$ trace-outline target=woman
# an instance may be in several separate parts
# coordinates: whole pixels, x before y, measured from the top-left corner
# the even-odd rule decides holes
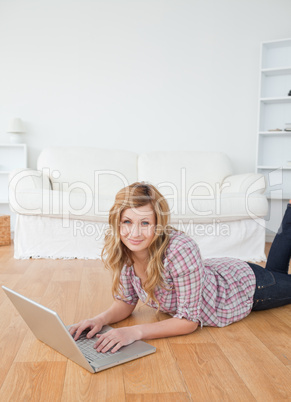
[[[93,318],[81,321],[71,327],[70,332],[76,341],[84,330],[89,330],[87,338],[97,335],[98,339],[94,347],[99,352],[105,352],[112,348],[113,353],[123,346],[140,339],[151,339],[192,333],[200,325],[223,327],[244,318],[253,310],[262,310],[291,303],[291,275],[287,275],[291,249],[291,204],[289,203],[280,229],[272,245],[267,263],[266,269],[254,264],[231,258],[219,258],[202,260],[198,246],[190,237],[176,230],[169,225],[169,208],[166,200],[154,186],[143,183],[134,183],[118,192],[109,214],[109,229],[106,234],[102,258],[106,268],[112,269],[113,275],[112,291],[115,300],[109,309]],[[158,322],[113,329],[102,335],[97,334],[103,325],[118,322],[128,317],[133,311],[139,299],[157,310],[170,314],[172,318]]]

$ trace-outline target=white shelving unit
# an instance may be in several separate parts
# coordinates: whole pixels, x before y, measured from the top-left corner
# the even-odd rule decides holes
[[[291,132],[284,131],[286,123],[291,123],[291,98],[288,94],[291,89],[291,39],[282,40],[262,43],[261,50],[260,81],[259,108],[257,155],[257,172],[265,175],[267,185],[266,194],[269,200],[269,209],[270,213],[267,219],[266,225],[267,229],[267,241],[271,241],[277,230],[281,220],[288,199],[291,199]],[[278,129],[282,131],[274,131]]]
[[[14,227],[14,216],[9,208],[8,191],[9,175],[14,169],[23,168],[27,168],[27,148],[26,144],[0,144],[0,215],[11,215],[11,226],[12,232]]]

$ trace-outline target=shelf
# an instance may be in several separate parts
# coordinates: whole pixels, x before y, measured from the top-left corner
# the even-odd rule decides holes
[[[282,130],[284,131],[263,131],[259,132],[259,135],[264,136],[291,136],[291,132],[286,131]]]
[[[266,170],[280,170],[278,169],[287,170],[291,170],[291,166],[278,166],[272,165],[274,166],[269,165],[271,166],[258,165],[257,168],[257,169]]]
[[[283,193],[282,195],[278,195],[269,193],[265,193],[265,194],[268,199],[277,200],[290,200],[291,196],[291,194],[285,194]]]
[[[291,96],[286,96],[288,97],[283,97],[265,98],[260,98],[260,100],[262,103],[269,104],[274,104],[287,103],[291,103]]]
[[[266,76],[272,76],[283,75],[287,75],[291,74],[291,67],[284,67],[280,68],[270,68],[262,69],[261,72]]]

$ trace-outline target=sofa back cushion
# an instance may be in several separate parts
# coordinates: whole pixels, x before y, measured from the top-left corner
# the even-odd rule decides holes
[[[232,174],[231,162],[225,154],[218,152],[177,151],[164,151],[162,152],[150,152],[142,154],[138,157],[138,180],[148,181],[157,186],[161,193],[165,196],[177,191],[179,198],[187,198],[188,194],[197,196],[210,195],[213,190],[216,194],[216,188],[221,185],[224,179],[228,176]]]
[[[109,150],[96,148],[82,147],[58,147],[54,148],[47,148],[42,151],[38,159],[37,168],[44,171],[51,181],[53,190],[76,192],[82,192],[86,191],[91,192],[96,196],[99,194],[110,199],[112,203],[115,196],[118,191],[125,186],[137,180],[137,154],[133,152],[117,150]]]

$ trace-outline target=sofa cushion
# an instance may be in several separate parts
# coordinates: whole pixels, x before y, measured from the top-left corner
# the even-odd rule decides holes
[[[89,193],[72,191],[68,192],[62,192],[54,190],[45,190],[37,189],[35,190],[29,190],[19,191],[16,197],[10,199],[10,206],[13,211],[23,215],[36,215],[67,219],[73,218],[85,220],[108,222],[108,213],[114,202],[114,197],[107,197],[103,195],[96,197]]]
[[[170,194],[174,192],[178,193],[180,197],[186,197],[189,192],[194,195],[209,195],[209,188],[215,190],[217,186],[220,186],[225,178],[232,174],[232,170],[229,158],[225,154],[217,152],[178,151],[167,151],[159,152],[155,152],[150,152],[139,155],[138,160],[138,180],[142,180],[150,182],[156,186],[163,195]]]
[[[96,193],[101,194],[106,197],[114,197],[119,190],[131,183],[137,181],[137,154],[129,151],[111,150],[83,147],[57,147],[53,148],[47,148],[42,151],[38,159],[37,168],[41,170],[45,169],[45,173],[51,181],[53,190],[62,191],[71,191],[78,192],[91,191],[92,195]]]
[[[201,196],[188,199],[181,199],[176,202],[176,200],[167,198],[171,213],[171,222],[174,223],[186,222],[201,223],[210,223],[214,220],[218,220],[222,222],[253,218],[251,219],[262,218],[267,214],[268,208],[268,203],[266,197],[262,194],[256,193],[248,196],[244,193],[230,193],[226,194],[222,194],[218,197],[208,197],[208,198]]]

